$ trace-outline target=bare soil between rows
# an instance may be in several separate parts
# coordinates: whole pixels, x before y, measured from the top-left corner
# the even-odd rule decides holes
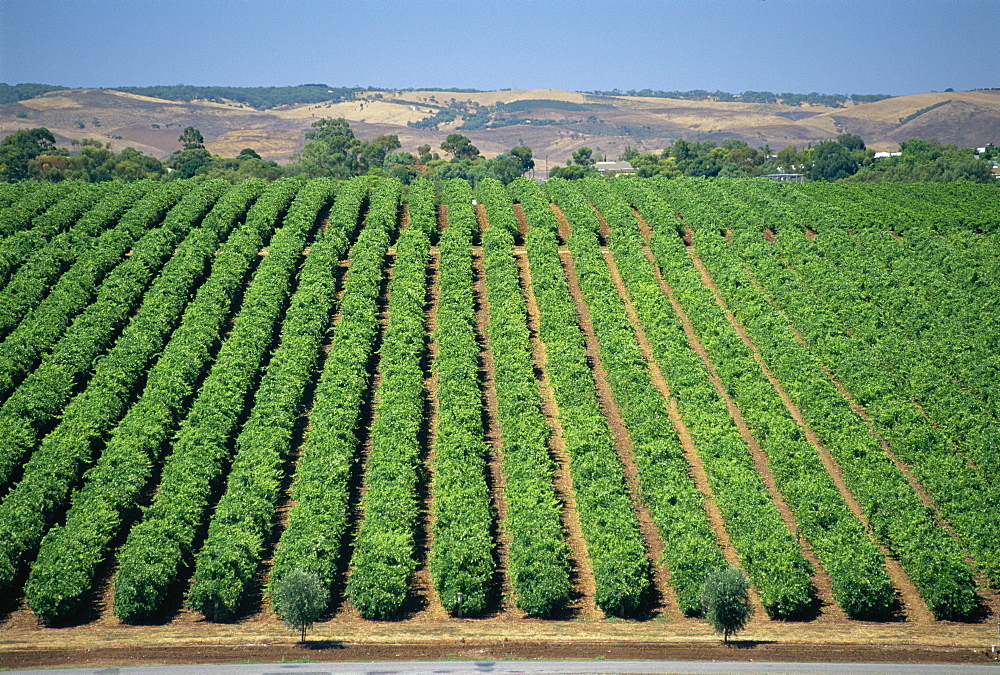
[[[849,621],[828,602],[821,620],[806,622],[770,621],[760,610],[748,629],[732,645],[723,645],[702,620],[681,617],[672,602],[657,608],[650,621],[608,619],[593,605],[594,583],[576,513],[552,392],[543,386],[550,423],[554,425],[553,451],[560,467],[556,480],[568,508],[564,514],[574,562],[576,599],[568,620],[550,621],[525,618],[523,612],[514,609],[507,586],[496,610],[483,619],[449,619],[439,605],[423,569],[416,596],[429,601],[405,620],[393,622],[365,621],[345,602],[310,633],[309,641],[303,645],[266,609],[249,612],[240,623],[214,624],[185,609],[154,626],[130,626],[119,623],[109,611],[110,595],[105,591],[100,619],[63,628],[45,628],[23,605],[10,599],[0,602],[0,669],[71,666],[88,667],[165,664],[385,661],[418,660],[579,660],[583,659],[652,660],[988,664],[997,660],[988,647],[998,643],[996,612],[977,625],[932,620],[912,605],[917,596],[904,594],[904,620],[884,622]],[[515,248],[535,332],[538,318],[524,248]],[[536,361],[544,386],[546,362],[544,344],[535,338]],[[483,301],[481,258],[477,258],[477,294]],[[523,234],[528,228],[519,206],[513,207]],[[383,332],[386,319],[386,285],[380,303]],[[725,531],[719,519],[713,520],[716,532],[725,543]],[[447,206],[440,207],[438,216],[443,228],[447,221]],[[493,476],[503,476],[498,459],[494,457]],[[600,362],[591,333],[591,359]],[[569,225],[560,221],[560,233],[565,240]],[[484,370],[492,371],[487,350],[484,354]],[[484,331],[485,314],[478,316],[480,334]],[[660,390],[669,398],[669,387],[662,381]],[[499,513],[504,502],[497,494],[495,502]],[[655,531],[647,530],[647,540],[656,540]],[[635,327],[639,325],[633,311],[629,314]],[[702,476],[699,488],[708,486]]]

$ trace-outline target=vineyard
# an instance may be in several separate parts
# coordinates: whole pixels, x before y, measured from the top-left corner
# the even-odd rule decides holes
[[[602,179],[435,184],[364,176],[347,180],[210,182],[0,184],[0,575],[1,619],[28,612],[46,625],[79,625],[110,617],[123,624],[163,623],[188,612],[215,624],[280,613],[271,596],[292,570],[310,571],[331,589],[327,618],[348,614],[369,620],[497,616],[548,619],[696,617],[706,572],[731,563],[747,571],[758,616],[771,620],[924,621],[981,622],[1000,608],[1000,186],[963,184],[777,184],[766,180]]]

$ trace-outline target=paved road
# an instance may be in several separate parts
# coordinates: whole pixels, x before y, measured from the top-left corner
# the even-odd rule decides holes
[[[15,673],[46,673],[50,675],[368,675],[572,675],[599,674],[717,674],[722,673],[788,675],[836,675],[861,673],[876,675],[972,675],[979,674],[1000,675],[1000,665],[969,666],[913,664],[855,664],[752,662],[654,662],[624,661],[554,662],[532,661],[470,662],[423,662],[257,664],[103,668],[9,671]]]

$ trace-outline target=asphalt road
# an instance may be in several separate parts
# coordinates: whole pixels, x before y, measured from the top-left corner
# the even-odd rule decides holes
[[[718,674],[723,673],[785,675],[835,675],[860,673],[875,675],[966,675],[983,674],[1000,675],[1000,665],[967,666],[923,664],[857,664],[750,662],[591,661],[585,662],[505,661],[497,662],[472,662],[462,661],[422,662],[251,664],[181,666],[159,666],[6,671],[14,673],[43,673],[62,675],[382,675],[572,675],[599,674]]]

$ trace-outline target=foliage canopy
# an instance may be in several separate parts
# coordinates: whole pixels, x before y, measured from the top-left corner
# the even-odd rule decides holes
[[[301,631],[301,642],[305,641],[306,630],[318,620],[327,605],[329,591],[321,582],[318,575],[312,572],[296,569],[283,576],[279,582],[275,593],[276,611],[288,627],[293,630]]]
[[[743,570],[733,567],[716,569],[707,575],[702,592],[702,604],[704,617],[712,626],[715,631],[723,635],[724,642],[728,642],[728,637],[743,630],[752,615],[752,607],[749,601],[749,582]]]

